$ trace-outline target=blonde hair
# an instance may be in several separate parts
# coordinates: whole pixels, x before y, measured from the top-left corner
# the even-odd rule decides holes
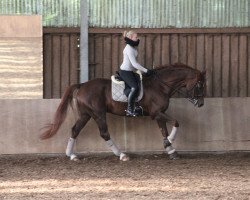
[[[135,31],[131,30],[129,31],[124,31],[123,35],[124,39],[126,37],[130,38],[133,34],[137,34]]]

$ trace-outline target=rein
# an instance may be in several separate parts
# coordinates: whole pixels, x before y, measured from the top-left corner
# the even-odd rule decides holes
[[[184,92],[179,89],[178,87],[174,89],[170,96],[171,96],[176,92],[185,96],[186,96],[188,97],[183,97],[188,100],[195,105],[197,105],[198,101],[198,100],[191,96],[189,96],[190,91],[191,91],[195,88],[198,83],[198,82],[188,91],[187,92],[187,93]],[[158,78],[157,80],[159,81],[164,85],[170,88],[171,90],[172,88],[172,87],[160,79],[160,78],[157,73],[156,71],[153,75],[155,79]]]

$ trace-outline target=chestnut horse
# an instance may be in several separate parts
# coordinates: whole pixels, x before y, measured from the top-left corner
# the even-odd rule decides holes
[[[194,105],[199,107],[203,106],[204,102],[205,72],[201,72],[186,65],[182,64],[173,64],[175,65],[162,66],[158,68],[154,69],[154,74],[149,77],[143,77],[143,86],[144,94],[143,98],[139,101],[139,105],[143,108],[143,112],[144,116],[151,116],[151,118],[156,120],[163,136],[164,146],[170,158],[174,159],[178,157],[178,154],[172,146],[173,141],[175,140],[178,124],[177,120],[171,118],[165,113],[169,105],[169,99],[174,93],[178,92],[191,101]],[[125,116],[127,103],[117,102],[112,100],[111,91],[111,80],[102,78],[98,78],[85,83],[72,85],[65,91],[60,104],[57,109],[53,123],[48,125],[47,130],[41,135],[41,139],[46,139],[55,135],[66,117],[68,106],[72,101],[73,97],[76,100],[77,108],[79,114],[79,118],[72,128],[72,133],[67,146],[66,153],[72,160],[76,160],[77,158],[73,151],[75,140],[79,134],[91,117],[94,119],[98,126],[101,136],[115,155],[120,157],[120,160],[126,161],[130,158],[124,153],[119,150],[110,137],[106,120],[106,112],[121,116]],[[173,127],[171,133],[169,134],[165,123],[170,123]]]

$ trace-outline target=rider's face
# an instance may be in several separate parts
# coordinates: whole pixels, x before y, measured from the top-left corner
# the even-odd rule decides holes
[[[132,34],[130,39],[134,41],[137,41],[138,39],[138,37],[136,33]]]

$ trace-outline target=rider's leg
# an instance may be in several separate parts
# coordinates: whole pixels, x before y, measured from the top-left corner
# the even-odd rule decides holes
[[[132,87],[128,97],[128,106],[126,112],[128,117],[129,116],[136,116],[135,111],[134,113],[135,109],[134,111],[135,105],[135,100],[137,96],[138,90],[138,88],[136,88]]]
[[[134,110],[134,108],[135,100],[137,96],[139,91],[139,87],[137,81],[137,80],[133,71],[128,71],[120,70],[120,75],[127,85],[131,88],[130,92],[128,96],[128,107],[126,111],[127,112],[127,116],[136,116]]]

